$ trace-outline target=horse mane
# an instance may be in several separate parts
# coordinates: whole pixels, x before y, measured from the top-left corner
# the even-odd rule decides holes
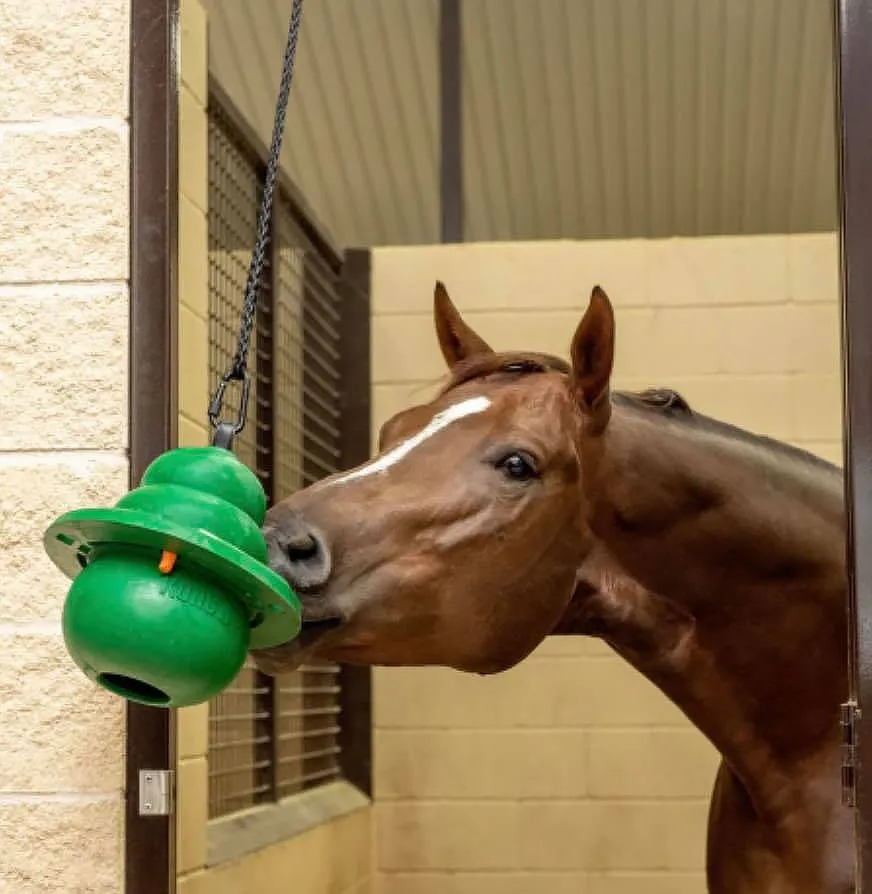
[[[642,409],[655,410],[671,418],[695,418],[696,415],[684,397],[675,390],[668,388],[658,387],[636,392],[618,391],[613,394],[613,401],[620,405],[628,405]]]
[[[654,388],[639,392],[614,392],[613,399],[617,405],[655,412],[662,417],[690,424],[697,429],[721,436],[725,439],[746,443],[820,469],[841,474],[838,466],[803,449],[773,438],[755,433],[699,413],[691,409],[690,405],[677,391],[667,388]]]

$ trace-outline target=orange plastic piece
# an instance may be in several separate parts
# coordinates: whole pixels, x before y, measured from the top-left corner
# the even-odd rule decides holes
[[[164,574],[170,574],[174,568],[177,558],[177,554],[166,550],[163,550],[159,566],[159,571]]]

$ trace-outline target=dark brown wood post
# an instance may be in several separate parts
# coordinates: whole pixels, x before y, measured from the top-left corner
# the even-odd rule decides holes
[[[340,291],[342,309],[341,326],[341,431],[340,440],[341,464],[343,469],[354,467],[369,458],[371,437],[370,321],[371,317],[370,288],[370,250],[350,250],[345,253]],[[372,672],[370,668],[344,665],[341,670],[340,714],[341,720],[339,738],[343,776],[368,796],[372,795]]]
[[[177,444],[176,279],[178,188],[178,0],[131,0],[131,93],[130,344],[130,487],[137,487],[148,463]],[[175,889],[175,836],[173,816],[139,816],[140,771],[175,769],[174,712],[127,702],[125,790],[125,894],[171,894]]]

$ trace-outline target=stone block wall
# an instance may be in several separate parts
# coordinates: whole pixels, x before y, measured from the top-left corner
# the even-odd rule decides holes
[[[128,71],[130,12],[126,0],[84,0],[59,5],[48,0],[0,0],[0,301],[0,521],[6,566],[0,593],[0,775],[0,890],[18,894],[117,894],[122,887],[123,702],[92,686],[68,659],[61,636],[60,617],[68,582],[46,559],[41,544],[43,529],[58,513],[81,506],[111,503],[127,491],[128,239]]]

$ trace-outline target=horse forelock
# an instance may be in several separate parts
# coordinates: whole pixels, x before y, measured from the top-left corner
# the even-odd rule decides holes
[[[550,372],[568,375],[571,370],[569,363],[561,358],[547,354],[532,352],[504,352],[475,355],[458,363],[451,370],[447,379],[440,392],[440,396],[466,383],[502,374],[513,377]]]

